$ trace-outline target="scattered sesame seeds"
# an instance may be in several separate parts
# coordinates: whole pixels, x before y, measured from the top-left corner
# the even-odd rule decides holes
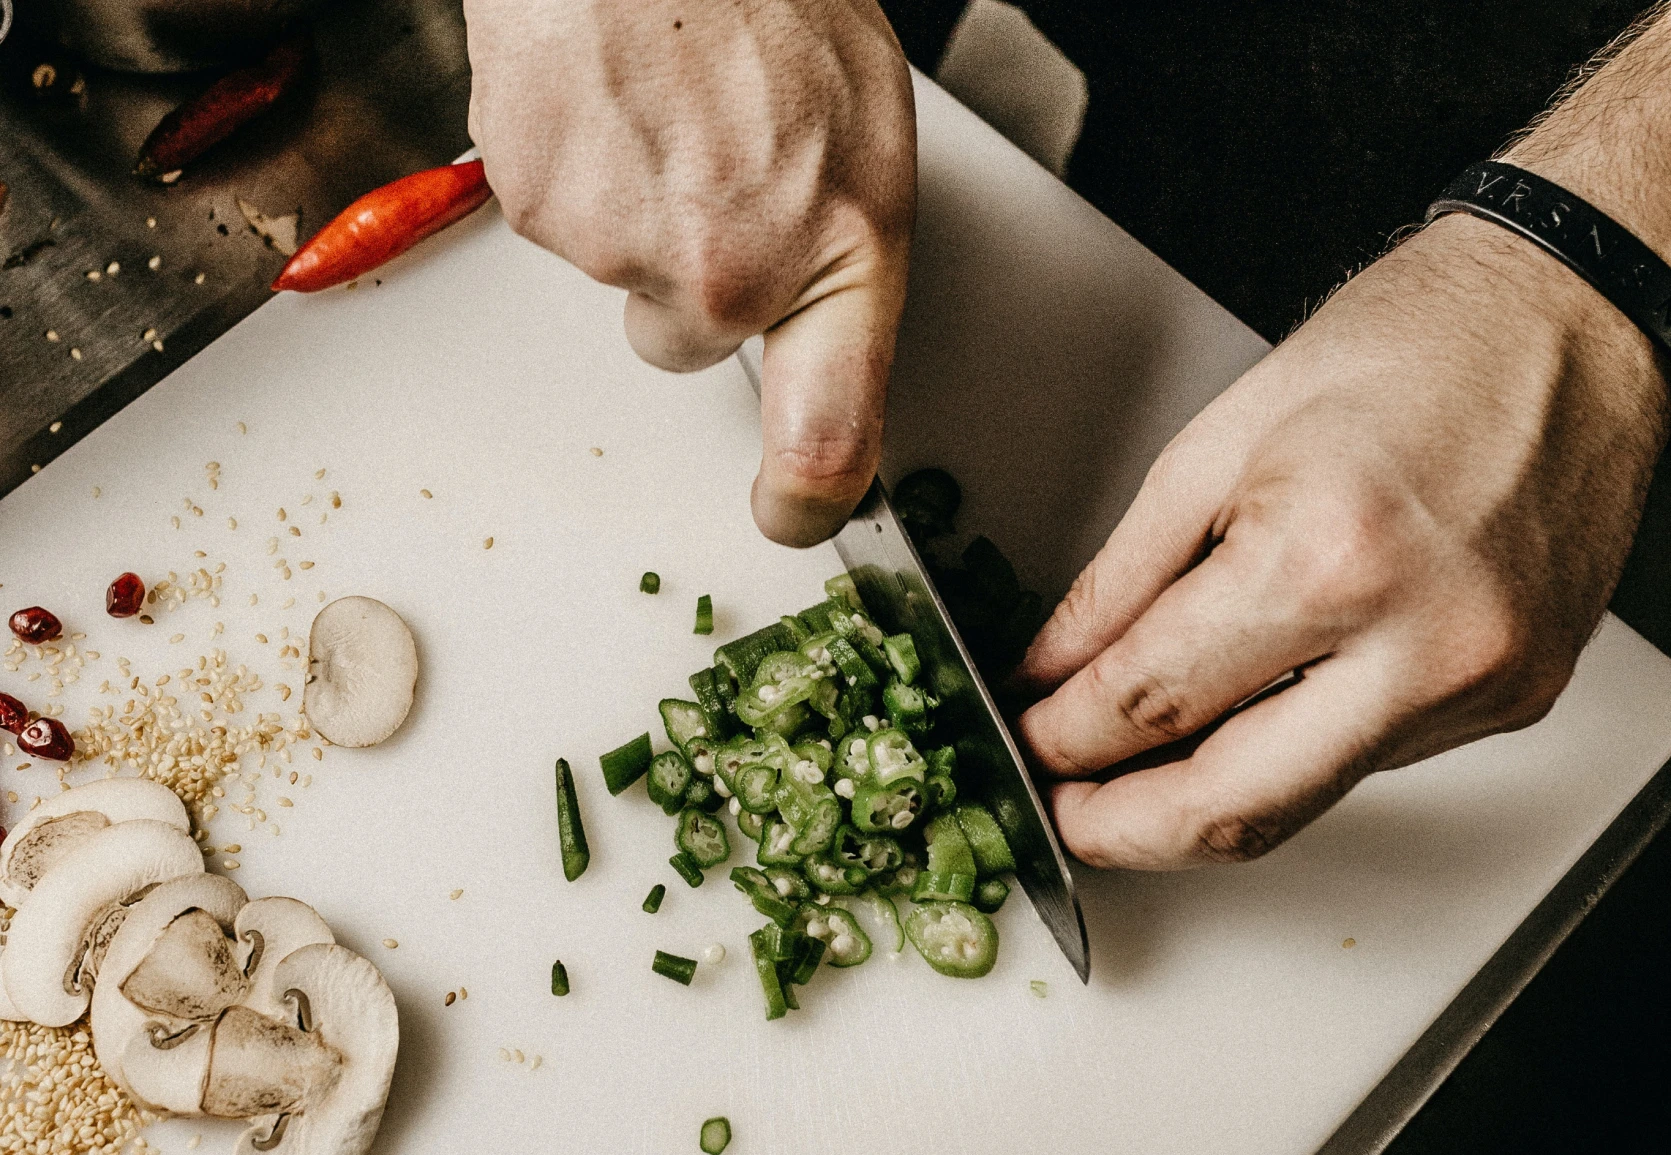
[[[1356,944],[1356,940],[1352,937],[1347,937],[1342,942],[1342,947],[1345,949],[1352,949]]]
[[[49,432],[55,434],[61,431],[62,427],[62,421],[55,421],[49,425]]]
[[[228,528],[232,530],[237,530],[237,521],[235,517],[228,517]]]
[[[484,550],[492,550],[494,543],[494,538],[491,535],[484,540],[483,546]]]
[[[139,1140],[139,1131],[156,1118],[139,1108],[111,1082],[95,1058],[85,1021],[67,1027],[50,1028],[24,1022],[0,1022],[0,1150],[38,1152],[77,1152],[96,1151],[110,1155]]]
[[[464,893],[463,888],[456,888],[450,892],[449,898],[455,901],[459,899],[462,895]]]
[[[176,633],[170,637],[170,644],[177,644],[185,639],[184,633]]]
[[[393,938],[386,938],[382,940],[382,944],[385,948],[392,949],[398,948],[399,944],[397,940]]]
[[[456,999],[456,993],[452,991],[448,991],[445,995],[444,1000],[444,1006],[449,1006],[453,1005]]]
[[[595,457],[602,457],[604,452],[602,448],[594,447],[588,451]]]
[[[426,499],[433,499],[433,494],[428,488],[424,488],[419,491],[421,496]]]
[[[84,358],[81,350],[79,347],[72,347],[69,352],[72,359],[79,362]]]
[[[206,275],[200,271],[194,278],[194,284],[201,285],[205,283]]]
[[[148,259],[147,264],[148,269],[155,271],[161,268],[162,260],[160,255],[154,255]]]
[[[159,339],[151,341],[151,346],[153,350],[160,353],[164,351],[164,343]]]

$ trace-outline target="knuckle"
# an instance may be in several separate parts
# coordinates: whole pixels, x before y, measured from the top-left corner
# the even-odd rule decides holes
[[[843,496],[862,491],[870,482],[875,466],[874,438],[858,431],[804,434],[789,444],[776,448],[772,455],[780,478],[795,495],[813,497]]]
[[[1282,578],[1294,594],[1299,612],[1308,616],[1325,617],[1344,612],[1373,610],[1397,588],[1399,577],[1399,536],[1383,512],[1354,503],[1335,503],[1318,517],[1317,526],[1293,539],[1282,562]]]
[[[1194,849],[1196,856],[1205,861],[1215,863],[1238,863],[1251,861],[1265,855],[1287,838],[1289,832],[1278,823],[1256,820],[1242,815],[1226,815],[1207,820],[1201,824],[1194,834]]]
[[[1110,702],[1115,713],[1145,741],[1156,744],[1178,740],[1194,732],[1199,723],[1185,698],[1164,678],[1152,672],[1123,670],[1117,671],[1098,661],[1089,668],[1093,691],[1099,699]]]

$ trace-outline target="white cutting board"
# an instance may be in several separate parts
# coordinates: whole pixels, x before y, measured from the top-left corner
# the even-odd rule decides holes
[[[595,756],[648,727],[717,643],[814,600],[839,561],[829,546],[797,554],[756,535],[745,500],[758,453],[756,402],[735,362],[682,379],[640,365],[619,333],[620,296],[512,235],[491,207],[352,291],[275,299],[0,503],[0,572],[5,606],[54,606],[101,656],[63,697],[78,720],[121,653],[150,679],[217,643],[273,681],[294,680],[254,634],[305,633],[319,592],[380,596],[413,624],[423,664],[418,703],[399,736],[373,751],[326,750],[306,791],[260,778],[258,803],[283,830],[276,838],[223,811],[213,841],[242,843],[240,884],[313,902],[347,943],[383,968],[401,1007],[402,1050],[378,1152],[693,1152],[702,1118],[729,1115],[736,1155],[835,1152],[1298,1152],[1320,1144],[1671,752],[1671,661],[1610,618],[1546,722],[1369,782],[1293,842],[1256,864],[1171,875],[1078,873],[1092,944],[1092,982],[1082,988],[1021,896],[1002,910],[1000,964],[979,983],[939,978],[912,955],[818,975],[789,1019],[767,1024],[742,936],[761,921],[717,870],[694,892],[667,869],[672,823],[637,790],[613,800],[601,788]],[[929,83],[921,81],[922,223],[891,424],[887,475],[933,460],[958,472],[969,494],[964,522],[993,535],[1036,587],[1059,594],[1110,528],[1163,442],[1266,346]],[[186,571],[197,548],[227,565],[222,607],[195,601],[151,627],[104,618],[100,594],[117,571]],[[593,864],[578,884],[560,878],[550,763],[560,754],[578,768]],[[151,1130],[161,1150],[229,1151],[235,1126],[172,1120]],[[729,951],[687,990],[649,972],[656,948],[694,956],[716,941]],[[282,505],[305,535],[281,546],[296,576],[284,582],[266,550]],[[29,800],[52,780],[6,758],[3,784]],[[697,594],[713,594],[719,631],[709,640],[689,632]],[[548,994],[550,964],[562,957],[574,986],[565,1000]],[[0,673],[0,687],[40,704],[40,684]],[[656,881],[670,888],[658,916],[638,908]],[[643,569],[662,574],[659,597],[636,592]],[[315,518],[332,489],[345,501],[325,526]],[[170,528],[187,497],[206,511]],[[222,463],[220,489],[204,483],[209,460]],[[282,708],[270,689],[252,708]]]

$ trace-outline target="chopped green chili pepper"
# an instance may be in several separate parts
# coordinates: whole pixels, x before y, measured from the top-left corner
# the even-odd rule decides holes
[[[701,886],[705,877],[701,868],[690,855],[682,851],[670,858],[669,863],[673,868],[688,885],[693,888]]]
[[[996,913],[1007,899],[1010,893],[1010,887],[1000,878],[989,878],[978,883],[972,898],[973,904],[984,913],[989,914]]]
[[[666,885],[658,883],[652,887],[642,905],[642,909],[647,913],[654,914],[658,912],[666,893]]]
[[[787,900],[798,902],[811,898],[811,889],[802,873],[796,870],[782,867],[775,867],[764,870],[764,876],[778,894]]]
[[[743,767],[736,776],[736,797],[742,809],[760,815],[768,814],[776,808],[776,794],[779,778],[779,770],[773,766],[755,763]]]
[[[872,891],[866,895],[867,900],[876,914],[879,921],[892,928],[894,939],[890,949],[895,952],[903,950],[905,939],[903,927],[899,917],[897,908],[891,898],[883,894]]]
[[[734,685],[741,688],[749,685],[760,662],[767,654],[795,648],[788,633],[779,622],[720,646],[714,651],[714,666],[729,671]]]
[[[954,802],[957,796],[957,788],[953,779],[949,776],[941,774],[930,774],[926,779],[923,790],[925,810],[943,810]]]
[[[816,973],[816,968],[827,951],[827,944],[821,940],[804,935],[797,956],[791,963],[785,964],[790,969],[789,976],[791,982],[798,985],[806,985]],[[792,995],[792,990],[786,989],[786,995]]]
[[[792,848],[797,836],[795,828],[782,821],[768,820],[762,834],[756,860],[761,866],[797,866],[804,860],[804,855],[794,852]]]
[[[687,986],[692,982],[697,966],[696,960],[674,955],[657,949],[652,965],[652,971]]]
[[[651,801],[662,807],[665,814],[672,815],[679,813],[693,777],[692,769],[682,754],[675,750],[657,755],[652,761],[646,781],[647,791]]]
[[[699,1138],[699,1146],[704,1155],[721,1155],[731,1140],[732,1135],[729,1120],[724,1116],[707,1119],[702,1125]]]
[[[737,717],[746,724],[755,727],[766,725],[771,717],[787,707],[806,700],[813,694],[819,671],[816,663],[796,650],[785,650],[766,655],[759,664],[747,689],[739,694],[735,703]]]
[[[957,806],[954,812],[959,826],[969,845],[974,857],[978,876],[984,878],[1016,870],[1016,861],[1004,835],[995,818],[986,807],[977,802],[966,802]]]
[[[738,867],[731,870],[730,877],[736,888],[748,898],[757,911],[780,925],[787,925],[794,917],[798,904],[785,899],[758,869],[746,867]]]
[[[808,859],[803,865],[804,873],[812,887],[825,894],[845,896],[855,895],[861,892],[868,879],[868,875],[861,867],[844,865],[825,854],[820,854]]]
[[[826,600],[809,607],[796,615],[813,636],[831,632],[830,615],[833,604],[830,600]]]
[[[921,784],[925,779],[926,763],[914,747],[908,735],[898,729],[877,729],[866,739],[868,761],[875,784],[885,786],[907,777]]]
[[[908,684],[913,683],[921,668],[914,641],[910,633],[902,633],[885,638],[882,644],[883,654],[901,682]]]
[[[624,745],[600,756],[600,764],[610,795],[619,795],[648,771],[653,755],[650,734],[646,732]]]
[[[704,720],[707,736],[723,741],[732,731],[732,716],[720,694],[714,668],[708,667],[693,673],[688,680]]]
[[[826,790],[828,796],[821,798],[812,804],[812,809],[804,822],[796,827],[796,835],[791,845],[791,850],[798,855],[812,855],[821,854],[829,848],[842,821],[842,810],[838,797]]]
[[[828,742],[810,741],[802,741],[791,748],[796,760],[810,762],[823,774],[827,775],[834,763],[834,754]]]
[[[905,920],[907,936],[931,968],[945,976],[970,978],[981,977],[991,970],[996,958],[998,943],[998,932],[988,917],[967,903],[931,901],[915,904]]]
[[[850,611],[865,612],[865,606],[851,574],[843,573],[826,580],[824,587],[827,597],[833,601],[843,602]]]
[[[654,595],[659,593],[661,582],[659,575],[653,571],[645,571],[641,578],[639,588],[642,593]]]
[[[879,647],[885,636],[861,614],[851,613],[839,607],[831,609],[831,627],[848,642],[879,679],[887,676],[891,667]]]
[[[573,773],[565,759],[556,760],[555,771],[559,841],[564,874],[568,881],[576,881],[589,865],[589,851],[579,809]]]
[[[879,681],[869,665],[864,660],[848,639],[837,635],[825,647],[832,662],[851,686],[862,689],[872,689],[879,685]]]
[[[867,877],[896,869],[903,864],[903,852],[897,840],[887,835],[862,834],[853,826],[844,824],[838,830],[830,851],[832,859],[843,866],[861,868]]]
[[[838,906],[825,907],[810,906],[803,908],[796,918],[794,926],[810,937],[826,943],[829,965],[841,968],[856,966],[867,960],[872,952],[872,943],[860,926],[852,913]]]
[[[684,796],[684,805],[698,808],[710,814],[717,812],[726,802],[715,790],[711,779],[695,775],[689,783]]]
[[[975,874],[952,871],[936,871],[931,868],[920,873],[910,894],[914,902],[935,901],[953,901],[966,902],[972,898],[977,882]]]
[[[559,960],[554,962],[551,974],[551,991],[553,995],[559,997],[566,996],[570,991],[569,978],[564,964]]]
[[[763,836],[766,818],[762,815],[755,814],[741,809],[735,817],[740,831],[747,837],[758,843]]]
[[[954,746],[946,745],[925,753],[926,771],[929,775],[938,774],[954,778],[958,764],[958,756]]]
[[[700,635],[707,635],[713,632],[714,627],[712,599],[710,595],[705,594],[698,597],[693,633]]]
[[[933,697],[924,693],[920,688],[895,680],[888,683],[882,694],[883,705],[888,717],[898,731],[913,737],[919,737],[927,733],[932,727],[932,709],[939,704]]]
[[[770,957],[770,948],[767,938],[767,927],[749,934],[750,953],[766,1000],[766,1017],[768,1021],[784,1017],[788,1010],[783,987],[777,972],[776,961]]]
[[[798,647],[811,637],[811,632],[805,624],[798,617],[786,615],[780,618],[780,623],[792,638],[794,646]]]
[[[865,782],[857,786],[852,802],[852,824],[863,832],[896,834],[911,826],[923,808],[923,792],[916,782],[907,779],[890,785],[879,785],[872,782]]]
[[[717,818],[694,807],[688,807],[680,812],[675,838],[677,848],[702,868],[712,867],[724,861],[730,854],[729,840],[725,827]]]

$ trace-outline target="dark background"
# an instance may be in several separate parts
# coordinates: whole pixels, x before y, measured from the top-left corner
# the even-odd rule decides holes
[[[1377,255],[1397,228],[1420,219],[1427,203],[1467,163],[1487,156],[1546,104],[1574,69],[1641,15],[1645,3],[1586,0],[1523,0],[1505,5],[1466,0],[1115,3],[1111,0],[1018,0],[1037,24],[1088,76],[1091,101],[1083,136],[1069,164],[1068,181],[1080,193],[1263,335],[1279,341],[1345,276]],[[1662,835],[1613,888],[1389,1150],[1398,1155],[1559,1151],[1671,1151],[1671,836]],[[1612,608],[1664,651],[1671,643],[1671,465],[1662,459],[1643,525]],[[882,0],[914,64],[931,74],[963,5],[963,0]]]

